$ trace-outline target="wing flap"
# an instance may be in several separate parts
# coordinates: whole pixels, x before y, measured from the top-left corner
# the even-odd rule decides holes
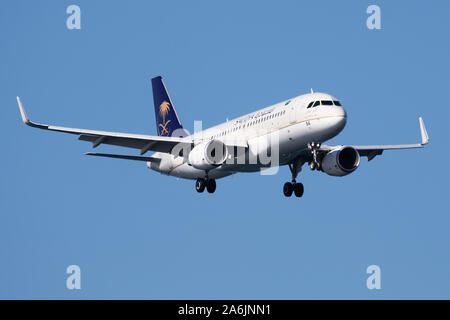
[[[166,141],[156,141],[148,139],[137,139],[127,138],[108,136],[100,136],[105,138],[101,140],[101,144],[112,145],[131,148],[137,149],[141,149],[141,155],[148,151],[155,151],[159,152],[170,153],[173,148],[177,145],[181,145],[186,144],[185,147],[188,148],[192,145],[189,143],[176,142]],[[88,141],[93,143],[94,148],[98,146],[98,142],[99,136],[89,135],[80,135],[78,139],[84,141]],[[149,146],[149,142],[151,143]]]
[[[131,160],[141,161],[150,162],[154,162],[158,163],[162,160],[159,158],[157,158],[149,156],[144,156],[126,155],[118,154],[98,153],[93,153],[87,152],[89,153],[85,153],[85,155],[113,158]]]

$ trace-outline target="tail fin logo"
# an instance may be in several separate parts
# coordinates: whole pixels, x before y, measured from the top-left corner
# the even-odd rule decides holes
[[[159,108],[159,112],[162,118],[162,123],[159,124],[160,134],[162,136],[167,135],[165,136],[169,136],[170,133],[167,127],[168,125],[171,121],[170,119],[166,121],[165,118],[168,113],[169,113],[170,109],[170,103],[166,101],[164,101],[160,104]]]
[[[157,134],[160,136],[171,136],[175,135],[180,136],[185,136],[186,134],[180,122],[173,104],[165,87],[161,77],[159,76],[151,79],[152,84],[153,98]]]

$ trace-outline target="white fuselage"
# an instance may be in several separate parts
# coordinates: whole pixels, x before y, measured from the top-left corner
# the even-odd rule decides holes
[[[245,142],[248,146],[248,152],[255,153],[258,157],[262,153],[267,154],[267,150],[259,147],[268,141],[272,144],[276,141],[277,148],[271,150],[278,150],[278,165],[284,165],[289,163],[307,148],[308,143],[315,142],[321,143],[334,137],[346,126],[346,112],[342,106],[334,105],[320,105],[316,107],[307,107],[313,101],[338,101],[333,96],[323,93],[310,93],[293,98],[259,110],[199,132],[185,138],[198,143],[212,140]],[[207,172],[197,169],[190,165],[186,159],[180,156],[156,152],[153,157],[162,158],[160,163],[147,163],[149,168],[167,175],[188,179],[204,178]],[[236,165],[223,165],[208,171],[208,177],[215,179],[221,178],[237,172],[253,172],[268,167],[260,163],[252,164],[246,164]]]

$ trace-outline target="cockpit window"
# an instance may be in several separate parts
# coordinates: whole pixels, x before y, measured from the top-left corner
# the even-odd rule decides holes
[[[333,102],[330,100],[322,100],[321,103],[323,105],[333,105]]]
[[[340,102],[336,100],[333,100],[334,104],[334,105],[338,106],[342,106]]]
[[[316,101],[313,106],[314,107],[318,106],[319,104],[320,106],[320,101]]]
[[[314,102],[315,101],[311,101],[308,105],[307,108],[311,108]]]

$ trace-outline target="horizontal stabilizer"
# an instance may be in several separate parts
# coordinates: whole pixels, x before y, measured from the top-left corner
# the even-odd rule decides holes
[[[85,155],[98,156],[103,157],[116,158],[121,159],[132,160],[150,162],[155,162],[157,163],[161,161],[161,160],[162,159],[149,156],[141,156],[127,155],[115,154],[99,153],[95,153],[87,152],[89,153],[85,153]]]

